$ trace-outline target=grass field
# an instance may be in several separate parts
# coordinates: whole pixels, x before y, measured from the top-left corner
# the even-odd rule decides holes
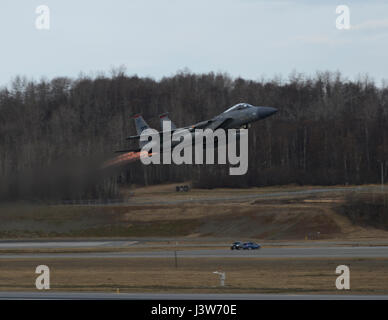
[[[150,258],[128,259],[124,258],[116,259],[50,259],[2,260],[0,267],[0,291],[35,291],[35,269],[37,265],[44,264],[50,266],[51,278],[51,291],[68,291],[139,292],[165,292],[208,293],[213,292],[254,293],[275,293],[356,294],[388,294],[388,259],[226,259],[204,258],[199,259],[189,258],[179,258],[177,268],[174,259]],[[350,290],[340,291],[336,289],[335,284],[336,277],[335,270],[337,266],[343,264],[350,267]],[[219,277],[212,272],[221,271],[226,273],[226,287],[219,287]]]

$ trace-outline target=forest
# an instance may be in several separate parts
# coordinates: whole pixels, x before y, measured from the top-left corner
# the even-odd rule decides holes
[[[317,72],[313,77],[293,72],[286,80],[278,77],[253,81],[229,76],[223,73],[196,74],[185,70],[159,80],[131,75],[119,68],[106,75],[87,76],[82,74],[76,78],[59,77],[52,79],[31,80],[18,76],[7,86],[0,89],[0,199],[5,200],[57,199],[118,197],[120,187],[189,181],[198,188],[266,186],[287,184],[322,185],[379,183],[382,175],[387,178],[388,142],[388,86],[378,85],[366,75],[349,81],[338,72]],[[99,167],[102,161],[114,157],[114,151],[129,146],[125,138],[136,133],[131,115],[140,112],[152,128],[160,129],[158,114],[169,112],[169,118],[179,126],[187,126],[210,118],[239,102],[246,102],[253,105],[275,107],[280,111],[270,118],[254,123],[249,130],[249,170],[243,176],[228,176],[228,165],[156,165],[144,166],[140,162],[127,164],[112,171],[101,173]]]

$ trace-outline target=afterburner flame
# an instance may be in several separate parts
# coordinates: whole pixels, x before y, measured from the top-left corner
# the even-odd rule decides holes
[[[152,155],[152,153],[148,153],[147,151],[141,151],[139,152],[129,152],[107,161],[103,164],[102,168],[105,168],[114,166],[121,165],[139,160],[144,157],[147,157]]]

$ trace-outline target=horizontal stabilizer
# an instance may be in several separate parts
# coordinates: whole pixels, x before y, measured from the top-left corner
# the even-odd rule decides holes
[[[135,152],[139,152],[142,150],[139,148],[137,148],[135,149],[118,150],[114,152],[116,153],[122,153]]]

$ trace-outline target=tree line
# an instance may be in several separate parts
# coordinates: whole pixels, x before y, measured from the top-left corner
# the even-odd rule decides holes
[[[366,76],[351,81],[342,77],[340,73],[320,72],[311,77],[293,72],[286,81],[278,78],[253,81],[218,73],[196,74],[186,71],[159,80],[127,74],[119,69],[109,75],[87,76],[82,75],[74,79],[64,77],[35,81],[18,76],[6,87],[0,89],[0,195],[6,199],[43,198],[116,197],[120,186],[181,182],[191,180],[195,186],[204,188],[265,186],[293,183],[303,185],[363,184],[381,182],[381,167],[386,178],[388,155],[388,86],[378,86]],[[168,111],[171,119],[179,126],[185,126],[208,119],[239,102],[278,108],[278,113],[270,118],[254,123],[249,130],[249,170],[244,176],[228,176],[228,165],[155,165],[145,166],[140,163],[130,163],[97,179],[100,161],[114,156],[113,151],[127,146],[124,138],[135,133],[135,127],[129,116],[140,112],[153,128],[159,129],[159,114]]]

